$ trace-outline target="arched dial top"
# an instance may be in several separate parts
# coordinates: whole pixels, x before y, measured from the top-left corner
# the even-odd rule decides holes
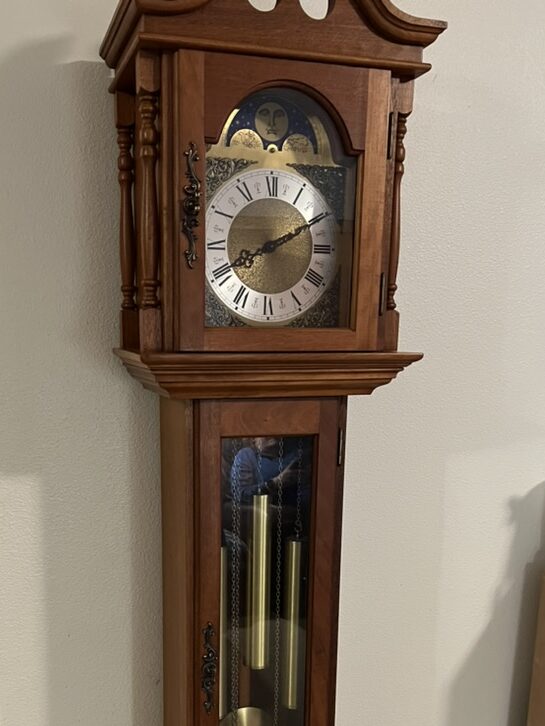
[[[297,174],[283,170],[258,169],[244,172],[230,178],[210,200],[206,217],[206,276],[213,293],[233,315],[249,325],[285,325],[305,313],[317,303],[333,281],[337,271],[336,223],[332,211],[322,195],[309,180]]]

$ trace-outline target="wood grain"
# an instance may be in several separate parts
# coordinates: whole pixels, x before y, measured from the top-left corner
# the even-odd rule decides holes
[[[195,143],[199,153],[199,160],[196,166],[197,175],[202,182],[205,178],[204,113],[204,53],[192,51],[183,51],[176,54],[175,101],[177,111],[174,137],[175,163],[175,195],[176,201],[175,216],[178,233],[177,245],[186,248],[187,240],[182,234],[181,206],[185,195],[184,187],[187,183],[187,158],[184,153]],[[205,216],[202,204],[197,233],[197,254],[199,258],[191,270],[186,263],[183,254],[179,254],[179,260],[176,270],[171,272],[175,277],[175,289],[178,293],[175,315],[178,324],[174,334],[174,349],[197,350],[202,349],[204,329],[204,287],[205,283],[204,264]]]
[[[311,533],[311,565],[309,611],[310,634],[306,665],[308,704],[307,723],[316,726],[334,726],[337,654],[338,606],[339,593],[343,483],[343,467],[338,458],[339,430],[344,432],[346,423],[346,399],[322,400],[320,407],[320,423],[316,463],[316,479],[313,508],[313,529]]]
[[[356,55],[366,49],[368,55],[396,56],[396,52],[416,60],[421,49],[433,42],[446,27],[445,22],[415,18],[399,10],[388,0],[337,0],[326,19],[318,23],[307,17],[295,0],[283,0],[272,13],[261,13],[239,0],[128,0],[121,0],[100,49],[100,54],[112,68],[118,64],[121,53],[142,20],[166,20],[166,28],[176,28],[178,33],[189,37],[219,39],[225,42],[248,41],[242,30],[252,26],[256,45],[290,48],[322,48],[323,53],[340,51],[345,55]],[[340,42],[339,28],[343,28],[344,44]],[[266,37],[270,28],[271,38]]]
[[[205,77],[206,87],[205,110],[205,136],[207,142],[216,143],[230,112],[252,93],[268,86],[279,86],[279,78],[283,87],[293,87],[311,96],[324,107],[336,123],[348,153],[356,155],[365,148],[365,134],[369,72],[365,69],[327,64],[322,65],[318,75],[314,64],[308,62],[294,63],[289,60],[273,60],[254,56],[250,57],[223,53],[206,53],[205,58]]]
[[[195,563],[196,571],[196,600],[194,669],[197,677],[194,685],[195,699],[194,717],[186,723],[198,726],[208,726],[219,721],[217,689],[218,681],[217,676],[212,710],[208,714],[202,705],[206,696],[202,693],[201,678],[201,669],[203,653],[203,630],[210,621],[216,633],[214,645],[217,650],[218,644],[220,613],[220,562],[222,522],[220,483],[221,484],[220,416],[222,404],[216,400],[209,402],[199,402],[197,409],[198,417],[196,447],[196,456],[198,460],[196,479],[199,494],[195,513],[197,550]]]
[[[221,470],[221,437],[252,437],[258,435],[315,435],[315,445],[311,542],[309,582],[309,616],[307,622],[307,704],[306,722],[315,726],[333,726],[334,718],[340,551],[343,467],[338,458],[339,429],[345,429],[346,403],[343,398],[309,400],[219,401],[200,402],[198,406],[199,432],[195,447],[200,451],[197,484],[200,504],[196,513],[200,533],[197,537],[199,548],[197,568],[198,592],[197,623],[218,622],[221,531],[220,492]],[[195,683],[195,711],[193,723],[202,726],[217,722],[217,702],[208,717],[202,707],[199,683]],[[195,651],[197,666],[202,654],[198,642]]]
[[[141,354],[117,349],[118,355],[131,375],[138,380],[148,389],[165,396],[188,399],[290,397],[370,395],[375,389],[388,383],[407,367],[423,357],[418,353],[334,353],[294,354],[290,353],[267,355],[233,353],[219,354]]]
[[[160,133],[160,187],[159,191],[161,244],[160,249],[160,270],[161,286],[163,351],[174,351],[174,277],[171,272],[179,264],[177,239],[174,216],[174,143],[173,74],[173,54],[166,53],[162,55],[161,66]]]
[[[137,106],[139,143],[137,156],[139,187],[137,215],[138,223],[137,227],[139,279],[140,340],[141,350],[159,350],[161,346],[161,328],[158,292],[159,285],[158,270],[160,230],[159,225],[156,172],[159,139],[156,123],[158,112],[158,96],[160,84],[160,65],[159,56],[145,52],[139,52],[137,60]]]
[[[195,609],[194,588],[195,538],[194,528],[195,476],[193,464],[193,403],[186,401],[178,401],[162,399],[160,412],[161,428],[162,533],[163,595],[164,726],[176,726],[193,723],[193,697],[196,672],[193,661]]]
[[[118,92],[116,96],[116,124],[119,153],[118,158],[118,178],[120,189],[120,211],[119,238],[122,300],[121,307],[121,346],[130,350],[139,350],[138,315],[135,297],[137,291],[136,280],[136,239],[135,235],[133,201],[134,167],[135,117],[134,96]]]

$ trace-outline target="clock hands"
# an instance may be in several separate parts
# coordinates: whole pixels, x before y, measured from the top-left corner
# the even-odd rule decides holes
[[[285,234],[273,240],[267,241],[260,247],[253,251],[245,249],[241,250],[240,254],[230,265],[231,268],[242,267],[249,269],[253,266],[255,258],[267,254],[274,252],[277,248],[285,244],[324,219],[332,213],[329,212],[323,212],[304,224],[299,226],[292,231]]]

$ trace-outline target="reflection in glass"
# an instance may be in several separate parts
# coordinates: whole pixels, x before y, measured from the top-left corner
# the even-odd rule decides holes
[[[310,522],[313,437],[278,437],[232,438],[222,439],[222,513],[220,667],[220,723],[247,726],[303,726],[305,718],[305,670],[309,558],[308,547]]]

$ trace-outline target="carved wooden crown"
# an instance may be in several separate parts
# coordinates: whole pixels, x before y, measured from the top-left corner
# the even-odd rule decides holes
[[[422,63],[422,49],[432,43],[447,26],[443,21],[416,18],[400,10],[388,0],[338,0],[331,2],[329,12],[323,20],[312,19],[305,13],[298,0],[281,0],[271,12],[261,12],[250,5],[249,0],[120,0],[100,51],[101,55],[113,69],[127,62],[127,54],[143,47],[185,47],[297,58],[307,60],[324,60],[359,65],[386,67],[412,78],[428,70],[429,66]]]

